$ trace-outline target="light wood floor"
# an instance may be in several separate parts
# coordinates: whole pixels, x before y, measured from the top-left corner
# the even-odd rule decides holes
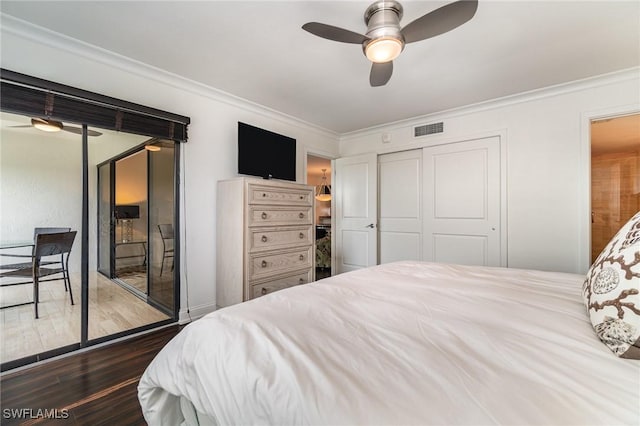
[[[71,279],[75,305],[70,304],[69,295],[64,290],[63,280],[41,283],[39,310],[39,319],[34,318],[34,304],[0,310],[0,336],[2,343],[0,349],[0,362],[6,362],[78,342],[80,338],[81,310],[80,274],[72,274]],[[89,340],[164,320],[169,317],[97,272],[92,272],[89,277]],[[28,284],[0,288],[0,302],[3,306],[32,300],[33,286]]]

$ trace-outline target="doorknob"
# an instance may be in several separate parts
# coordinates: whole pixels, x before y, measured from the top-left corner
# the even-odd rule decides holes
[[[364,227],[371,228],[375,228],[375,225],[372,223],[367,225]]]

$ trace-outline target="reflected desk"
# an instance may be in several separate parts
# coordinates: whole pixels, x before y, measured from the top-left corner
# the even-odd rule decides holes
[[[32,258],[31,253],[27,254],[23,251],[20,253],[7,253],[3,251],[9,249],[32,248],[34,244],[33,240],[7,240],[5,241],[0,241],[0,257],[13,258],[21,258],[25,260],[21,263],[28,263]],[[2,271],[5,270],[9,271],[16,269],[11,265],[15,265],[16,261],[11,261],[10,263],[4,262],[0,262],[0,279],[2,276]],[[8,287],[17,285],[30,284],[34,281],[29,280],[27,281],[23,281],[4,284],[0,284],[0,287]],[[0,306],[0,309],[2,309],[25,305],[34,303],[31,301],[29,302],[20,303],[4,306]]]
[[[28,247],[32,247],[34,244],[33,240],[8,240],[6,241],[0,241],[0,250],[6,249],[10,249]],[[11,254],[6,254],[6,256],[11,256]]]
[[[147,249],[146,245],[147,241],[145,240],[134,240],[122,241],[115,241],[115,250],[116,254],[115,257],[116,261],[121,259],[138,258],[142,257],[143,261],[141,266],[146,266],[147,258]],[[117,252],[118,247],[125,246],[134,246],[139,245],[142,249],[142,254],[132,254],[122,255],[118,256]]]

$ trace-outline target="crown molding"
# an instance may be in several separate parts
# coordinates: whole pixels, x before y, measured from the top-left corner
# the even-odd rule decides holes
[[[572,81],[490,100],[465,106],[400,120],[341,134],[340,141],[344,142],[351,139],[378,133],[384,130],[386,132],[422,124],[434,121],[440,121],[453,118],[527,102],[558,96],[583,90],[605,86],[631,80],[640,81],[640,66]]]
[[[289,125],[293,125],[323,136],[334,139],[338,142],[339,134],[333,131],[290,115],[184,77],[88,43],[53,31],[4,13],[0,13],[1,31],[40,44],[67,52],[153,81],[211,99],[215,101],[246,110]]]

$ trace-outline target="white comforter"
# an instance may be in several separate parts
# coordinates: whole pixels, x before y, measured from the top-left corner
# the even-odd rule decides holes
[[[580,294],[583,277],[577,275],[513,269],[469,267],[415,262],[399,262],[344,274],[268,295],[255,300],[216,311],[189,325],[158,354],[139,382],[139,398],[148,424],[180,424],[188,401],[202,417],[223,424],[246,425],[342,424],[379,425],[389,424],[474,425],[486,424],[589,425],[640,424],[640,362],[618,358],[599,342],[588,319]]]

